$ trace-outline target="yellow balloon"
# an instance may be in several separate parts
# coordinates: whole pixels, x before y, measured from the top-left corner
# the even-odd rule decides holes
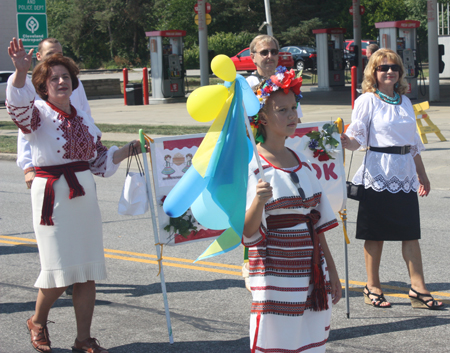
[[[236,78],[236,68],[234,64],[230,58],[225,55],[221,54],[216,56],[215,56],[211,62],[211,67],[214,74],[221,79],[228,82],[233,82]]]
[[[187,109],[192,118],[200,122],[207,122],[215,119],[220,112],[228,96],[228,90],[225,86],[219,85],[210,85],[198,88],[190,94],[187,100]]]

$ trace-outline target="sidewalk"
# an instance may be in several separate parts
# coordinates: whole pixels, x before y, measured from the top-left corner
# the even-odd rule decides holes
[[[180,103],[153,105],[125,106],[122,98],[113,98],[111,99],[96,99],[88,101],[91,107],[92,115],[97,123],[151,125],[199,125],[210,126],[211,122],[205,123],[200,123],[191,118],[186,109],[186,103]],[[303,98],[301,104],[304,122],[325,121],[335,121],[339,116],[347,125],[351,120],[351,93],[348,85],[329,92],[311,91],[311,88],[318,86],[304,85],[302,89]],[[446,138],[450,139],[450,80],[441,80],[440,93],[440,102],[430,104],[430,109],[427,111],[434,123],[439,127]],[[102,140],[123,141],[129,141],[138,137],[138,130],[136,134],[104,133]],[[10,121],[9,117],[4,106],[0,106],[0,121]],[[419,99],[412,101],[413,104],[428,100],[428,87],[426,87],[426,95],[422,97],[419,91]],[[16,131],[8,130],[0,130],[0,135],[16,135]],[[162,137],[161,135],[153,135],[150,129],[145,132],[153,138]],[[430,143],[434,140],[435,135],[431,134]],[[0,153],[0,159],[7,157]]]

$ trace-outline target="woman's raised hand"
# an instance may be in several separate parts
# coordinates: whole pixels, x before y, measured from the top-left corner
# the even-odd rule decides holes
[[[32,54],[35,49],[31,49],[28,54],[26,52],[23,46],[22,40],[17,41],[17,39],[13,38],[8,49],[8,53],[15,67],[18,72],[28,72],[31,66],[32,62]]]

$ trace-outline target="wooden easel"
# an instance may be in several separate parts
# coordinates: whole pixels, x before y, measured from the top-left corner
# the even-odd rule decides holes
[[[446,141],[445,137],[441,133],[439,128],[432,122],[425,110],[429,109],[429,102],[427,101],[422,103],[414,104],[413,106],[416,118],[417,128],[418,128],[421,139],[424,144],[428,143],[426,136],[427,133],[435,133],[441,141]],[[423,126],[421,119],[423,119],[429,126]]]

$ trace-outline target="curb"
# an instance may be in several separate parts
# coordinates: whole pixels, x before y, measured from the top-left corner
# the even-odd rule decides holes
[[[13,161],[15,162],[17,159],[17,154],[9,153],[0,153],[0,160]]]

